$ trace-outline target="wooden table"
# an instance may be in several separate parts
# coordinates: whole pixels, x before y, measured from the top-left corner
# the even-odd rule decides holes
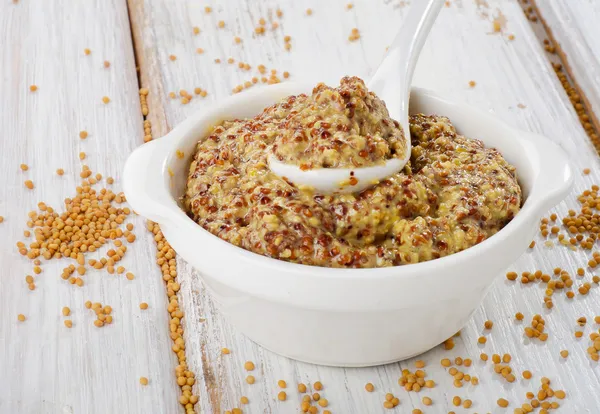
[[[82,289],[71,286],[59,278],[64,263],[44,263],[33,292],[22,279],[33,270],[31,262],[20,256],[14,243],[22,239],[28,212],[41,200],[59,209],[63,198],[72,197],[82,163],[116,180],[114,187],[119,191],[122,166],[129,152],[143,143],[144,129],[138,87],[149,88],[148,106],[153,138],[159,138],[189,115],[231,94],[235,86],[259,77],[258,65],[290,74],[290,78],[336,83],[345,73],[369,77],[406,12],[408,2],[397,0],[356,0],[349,9],[346,1],[284,1],[84,0],[75,2],[22,0],[0,4],[0,30],[6,42],[0,50],[0,118],[4,131],[0,144],[2,180],[0,187],[0,312],[0,413],[181,413],[173,370],[177,362],[170,348],[167,302],[160,271],[154,262],[155,244],[141,217],[132,217],[137,236],[122,264],[138,276],[132,281],[100,271],[90,272]],[[242,407],[245,413],[299,413],[301,396],[295,384],[322,381],[331,413],[385,413],[384,394],[392,391],[402,402],[392,412],[410,413],[414,407],[429,413],[508,413],[525,401],[525,391],[537,392],[542,375],[567,392],[559,413],[600,413],[600,367],[587,356],[588,334],[599,328],[592,320],[600,311],[598,287],[572,301],[559,294],[551,311],[543,307],[543,289],[512,283],[500,277],[451,350],[438,347],[417,358],[376,368],[352,369],[328,368],[296,362],[267,352],[241,335],[219,315],[195,271],[178,259],[188,364],[196,374],[197,413],[220,413],[240,406],[240,396],[247,396],[250,403]],[[418,64],[415,83],[487,109],[517,127],[543,134],[560,143],[570,153],[578,173],[572,195],[553,211],[564,217],[568,209],[579,207],[575,196],[599,181],[597,149],[591,144],[600,108],[600,51],[598,42],[600,9],[594,0],[545,0],[531,6],[515,0],[450,0],[442,12]],[[542,237],[510,269],[517,271],[585,268],[590,252],[545,245]],[[396,383],[404,367],[414,370],[415,359],[425,360],[427,374],[438,386],[419,393],[407,393]],[[465,372],[479,377],[479,385],[456,388],[439,360],[458,356],[475,361]],[[510,385],[479,359],[480,353],[511,353],[518,380]],[[522,325],[538,312],[544,316],[550,339],[542,344],[524,338]],[[99,301],[114,307],[114,324],[98,329],[84,301]],[[551,65],[554,61],[569,69],[567,80],[578,87],[583,106],[575,108]],[[543,40],[550,34],[560,45],[559,55],[545,53]],[[254,360],[256,384],[248,385],[243,363]],[[62,324],[61,307],[70,306],[74,328],[68,329]],[[473,400],[472,408],[455,408],[451,401],[455,395]],[[279,379],[287,381],[287,401],[277,400]],[[184,105],[178,93],[183,88],[195,97]],[[265,34],[255,33],[260,18],[267,20]],[[509,408],[499,408],[495,401],[502,396],[511,402]],[[520,378],[521,371],[529,369],[535,377],[529,382]],[[348,38],[353,28],[359,28],[360,40],[351,42]],[[585,328],[577,327],[576,320],[583,315],[589,320]],[[206,98],[193,94],[194,87],[208,91]],[[22,183],[31,178],[36,189],[28,191]],[[514,321],[516,311],[527,317],[522,324]],[[493,330],[484,332],[483,322],[494,321]],[[363,389],[368,381],[376,386],[372,394]],[[583,112],[588,118],[587,131],[579,120]],[[573,337],[577,328],[586,332],[581,340]],[[434,400],[430,407],[421,402],[424,395]],[[87,140],[78,139],[81,129],[89,132]],[[251,70],[239,69],[238,62],[250,64]],[[139,302],[148,302],[149,310],[139,310]],[[488,343],[479,345],[477,338],[485,334]],[[142,375],[150,380],[146,387],[139,384]],[[16,314],[25,314],[28,320],[19,323]],[[571,353],[566,360],[558,352],[565,349]],[[83,162],[77,156],[82,150],[88,154]],[[29,171],[20,171],[21,162],[29,165]],[[64,167],[64,177],[53,173]],[[232,353],[221,355],[224,346]]]

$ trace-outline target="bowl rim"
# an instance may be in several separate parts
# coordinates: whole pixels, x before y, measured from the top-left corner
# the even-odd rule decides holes
[[[169,189],[170,170],[167,164],[174,156],[180,142],[188,137],[190,130],[202,124],[235,100],[242,102],[250,101],[266,88],[261,88],[230,97],[218,103],[213,108],[192,115],[181,123],[164,137],[153,142],[165,139],[171,134],[175,137],[161,155],[161,175],[165,180],[167,191],[173,203],[170,210],[178,210],[174,213],[183,216],[186,221],[182,222],[181,217],[176,221],[157,222],[171,231],[192,232],[213,243],[220,243],[221,248],[229,251],[225,254],[242,258],[250,264],[262,268],[271,268],[276,271],[293,274],[310,272],[314,277],[359,279],[368,278],[373,280],[386,277],[403,278],[438,272],[444,268],[453,268],[473,256],[493,251],[522,226],[527,225],[533,219],[537,220],[551,205],[545,207],[544,200],[532,200],[531,194],[524,201],[519,211],[514,218],[496,233],[479,243],[464,250],[432,260],[395,266],[366,268],[347,268],[327,267],[291,262],[262,255],[232,244],[213,234],[191,219],[179,205]],[[440,94],[424,88],[412,87],[411,93],[442,101],[447,104],[458,106],[462,110],[466,110],[514,135],[523,136],[526,143],[529,137],[535,134],[514,128],[496,116],[473,106],[453,101]],[[565,153],[563,152],[565,176],[564,182],[557,184],[554,190],[562,199],[573,180],[573,170]],[[286,83],[265,87],[274,89],[278,87],[283,90],[290,90],[307,87],[305,83],[286,82]],[[532,180],[530,193],[534,192],[540,181],[541,170]],[[525,157],[531,161],[536,157],[543,158],[538,150],[533,154],[527,153]],[[560,146],[551,140],[538,136],[552,145]]]

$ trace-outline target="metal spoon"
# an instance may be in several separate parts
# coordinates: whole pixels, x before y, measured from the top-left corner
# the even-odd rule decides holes
[[[369,83],[368,88],[384,101],[391,117],[400,123],[405,140],[406,149],[404,158],[393,158],[380,165],[358,168],[323,168],[303,170],[297,165],[283,163],[271,154],[268,159],[271,171],[299,186],[307,186],[322,194],[359,192],[400,171],[410,159],[411,145],[408,110],[411,82],[419,55],[434,22],[445,0],[413,0],[408,13],[387,54]],[[352,175],[356,180],[353,186],[348,182]]]

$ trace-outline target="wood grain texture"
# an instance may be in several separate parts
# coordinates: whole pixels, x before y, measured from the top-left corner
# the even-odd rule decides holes
[[[522,287],[499,278],[450,352],[438,347],[420,357],[428,361],[427,374],[440,385],[419,394],[402,391],[397,383],[402,368],[414,368],[414,360],[374,368],[358,369],[327,368],[296,362],[270,353],[245,338],[220,316],[201,282],[200,276],[181,259],[178,264],[182,283],[182,303],[187,316],[186,342],[190,366],[199,374],[200,411],[216,413],[239,405],[240,395],[248,396],[250,403],[243,411],[251,413],[297,413],[301,397],[295,390],[297,382],[322,381],[326,388],[321,394],[329,400],[332,413],[383,413],[383,394],[391,391],[402,400],[397,412],[408,413],[416,406],[428,413],[445,413],[456,408],[450,403],[454,394],[475,401],[470,412],[507,412],[496,405],[497,397],[508,398],[513,409],[525,401],[525,391],[538,391],[540,375],[550,377],[557,388],[563,388],[569,393],[560,412],[595,413],[600,409],[600,396],[594,391],[600,384],[597,365],[586,356],[587,335],[598,326],[588,324],[583,340],[573,339],[578,316],[593,317],[600,309],[597,287],[586,297],[568,302],[563,294],[556,298],[553,311],[542,308],[543,290],[535,286]],[[151,91],[150,111],[165,117],[154,135],[159,136],[191,114],[228,95],[235,86],[258,75],[258,64],[291,73],[291,78],[336,83],[342,75],[351,74],[367,77],[373,72],[404,15],[406,2],[358,0],[350,11],[345,8],[347,1],[308,2],[231,0],[218,2],[130,0],[134,25],[142,77]],[[516,0],[456,1],[443,10],[420,60],[416,74],[416,84],[439,91],[491,111],[514,126],[543,134],[562,144],[572,157],[578,173],[572,196],[554,210],[561,215],[578,204],[574,196],[599,179],[598,159],[530,26]],[[546,247],[540,238],[536,247],[525,253],[511,269],[519,271],[541,269],[549,273],[556,265],[573,271],[587,262],[586,253],[570,251],[562,247]],[[501,381],[491,368],[478,361],[480,352],[513,354],[513,370],[531,369],[535,376],[531,384],[521,379],[511,385]],[[453,388],[452,379],[439,364],[441,357],[467,356],[477,362],[467,372],[480,378],[479,387]],[[550,339],[544,344],[533,343],[523,337],[523,323],[514,323],[514,313],[523,311],[528,322],[538,312],[546,318]],[[207,99],[195,98],[187,106],[167,95],[185,88],[190,93],[196,86],[209,91]],[[279,28],[262,36],[253,34],[260,18],[279,22]],[[255,385],[246,384],[243,364],[248,359],[257,364]],[[476,344],[486,319],[496,322],[485,346]],[[288,382],[288,401],[277,400],[279,378]],[[353,44],[347,40],[353,27],[360,29],[361,39]],[[250,73],[237,68],[238,60],[253,65]],[[420,399],[425,395],[432,397],[434,406],[424,407]],[[291,36],[292,50],[284,50],[284,35]],[[363,391],[367,381],[376,386],[374,394]],[[493,20],[501,21],[502,33],[494,33]],[[562,361],[559,350],[568,349],[572,356]],[[231,348],[231,355],[220,355],[221,346]],[[592,174],[585,176],[578,174],[584,168],[592,168]],[[276,19],[277,7],[283,10],[283,18]],[[202,32],[196,36],[191,31],[197,25]],[[233,42],[236,35],[243,39],[242,45]],[[204,12],[205,5],[212,6],[213,13]],[[472,89],[467,84],[473,79],[478,84]],[[312,8],[314,14],[306,16],[306,8]],[[237,64],[225,63],[230,56]],[[206,53],[196,54],[198,46]],[[217,28],[221,19],[226,27]]]
[[[22,239],[28,212],[41,200],[61,212],[63,199],[74,195],[82,163],[89,164],[92,170],[115,178],[114,192],[121,191],[120,178],[125,158],[142,140],[143,132],[136,73],[126,3],[120,0],[90,0],[71,2],[53,1],[3,1],[0,5],[0,36],[4,41],[0,50],[0,124],[4,128],[0,144],[0,214],[5,218],[0,227],[0,414],[161,413],[179,413],[173,370],[176,362],[171,356],[165,293],[160,272],[154,261],[155,244],[141,217],[131,217],[138,238],[126,254],[122,265],[137,275],[134,281],[102,271],[88,270],[81,288],[69,284],[60,278],[62,268],[72,262],[64,260],[42,261],[43,272],[36,278],[37,290],[28,290],[24,275],[32,273],[32,263],[18,253],[14,243]],[[86,299],[113,306],[114,324],[99,329],[93,325],[94,313],[83,306]],[[72,330],[63,326],[62,306],[71,307]],[[23,184],[29,178],[36,184],[33,191],[27,190]],[[144,388],[138,381],[141,376],[149,377],[150,384]],[[78,139],[80,130],[88,130],[89,136],[85,141]],[[149,303],[149,310],[141,311],[138,304],[143,301]],[[18,169],[21,162],[30,165],[27,173]],[[28,318],[24,323],[16,320],[20,312]],[[78,157],[80,150],[88,154],[83,163]],[[54,171],[62,167],[66,174],[60,178]],[[102,103],[102,96],[111,97],[108,106]],[[28,90],[33,83],[39,88],[34,94]],[[110,61],[110,69],[103,68],[104,59]],[[84,55],[84,48],[92,50],[89,56]]]
[[[568,72],[575,80],[580,93],[593,113],[592,120],[596,129],[600,129],[599,115],[600,111],[600,41],[600,27],[598,23],[600,19],[600,3],[593,0],[581,0],[575,3],[564,0],[546,0],[534,2],[537,10],[554,39],[560,47],[559,53],[561,54]]]

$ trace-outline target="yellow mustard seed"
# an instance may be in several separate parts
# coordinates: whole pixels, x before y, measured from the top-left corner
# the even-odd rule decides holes
[[[140,377],[139,381],[141,385],[148,385],[149,381],[148,382],[148,378],[144,377]]]

